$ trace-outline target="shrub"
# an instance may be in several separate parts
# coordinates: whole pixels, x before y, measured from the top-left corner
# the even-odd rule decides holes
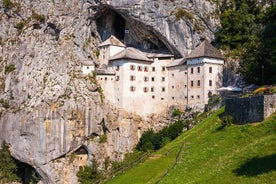
[[[189,12],[181,8],[179,8],[176,13],[175,16],[176,16],[176,20],[180,20],[183,16],[190,20],[192,20],[194,18],[192,14]]]
[[[107,136],[105,134],[100,136],[100,141],[98,142],[102,143],[106,143],[107,141]]]
[[[261,87],[257,89],[252,93],[255,94],[262,94],[266,91],[268,90],[268,89],[264,87]]]
[[[34,13],[36,12],[33,12],[32,17],[34,19],[42,23],[45,22],[45,15]]]
[[[25,24],[25,22],[23,21],[19,21],[21,22],[18,22],[15,26],[16,29],[21,30],[24,28]]]
[[[183,121],[176,121],[176,122],[166,127],[165,127],[160,131],[156,133],[151,129],[143,133],[136,147],[136,149],[140,151],[144,151],[157,150],[161,148],[168,142],[175,139],[178,136],[182,133],[184,126],[184,125]]]
[[[7,74],[15,70],[16,68],[14,64],[9,64],[11,65],[6,65],[5,68],[5,74]]]
[[[18,181],[20,181],[20,179],[16,174],[18,169],[16,163],[15,159],[12,157],[10,153],[8,144],[5,142],[3,142],[1,146],[0,153],[0,183],[8,183]]]
[[[78,180],[80,183],[85,184],[95,183],[97,181],[102,177],[100,173],[99,173],[97,169],[98,167],[98,165],[95,159],[93,159],[92,162],[92,166],[87,166],[81,167],[77,174]]]
[[[223,115],[221,124],[222,128],[223,128],[227,126],[230,126],[233,122],[233,117],[229,115],[225,115],[227,116],[224,116]]]
[[[12,8],[13,7],[13,3],[9,0],[3,0],[3,7],[6,8]]]
[[[173,117],[177,117],[176,116],[180,117],[182,113],[179,109],[174,109],[174,110],[172,114]]]
[[[9,103],[3,99],[0,99],[0,105],[1,103],[3,107],[7,109],[10,107]]]

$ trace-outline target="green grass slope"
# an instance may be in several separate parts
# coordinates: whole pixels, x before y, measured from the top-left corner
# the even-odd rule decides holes
[[[189,131],[183,134],[175,140],[167,145],[163,148],[152,155],[149,159],[124,173],[108,181],[107,183],[127,184],[132,183],[160,183],[164,184],[170,183],[174,184],[181,183],[238,183],[247,184],[258,183],[262,184],[267,183],[271,184],[276,183],[276,115],[259,124],[252,124],[236,126],[236,124],[220,130],[220,119],[217,117],[224,112],[220,110]]]

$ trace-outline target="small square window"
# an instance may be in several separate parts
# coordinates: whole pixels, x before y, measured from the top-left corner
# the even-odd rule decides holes
[[[116,66],[115,69],[117,71],[119,71],[120,67],[118,66]]]
[[[155,71],[155,67],[152,67],[152,71],[154,72]]]
[[[154,92],[154,87],[151,87],[151,92]]]
[[[89,69],[89,66],[87,66],[87,69]]]
[[[193,99],[194,97],[192,94],[191,98]]]
[[[133,75],[130,76],[130,81],[135,81],[135,78],[137,78]]]
[[[148,87],[144,87],[143,90],[145,93],[149,91],[149,88]]]
[[[174,100],[174,97],[171,98]]]
[[[162,92],[165,92],[165,87],[162,87]]]
[[[144,72],[148,72],[148,67],[144,67]]]
[[[152,99],[155,99],[155,96],[153,94]]]
[[[172,86],[172,89],[174,89],[174,86]]]
[[[172,77],[174,77],[174,74],[172,74]]]
[[[142,66],[138,66],[138,71],[142,71]]]
[[[164,100],[164,98],[161,98],[161,100]]]
[[[133,70],[131,71],[135,70],[135,65],[131,65],[130,68],[130,70]]]
[[[152,82],[155,81],[155,77],[152,77],[151,80]]]
[[[166,81],[165,80],[165,77],[162,77],[162,82]]]
[[[165,71],[165,67],[163,65],[162,67],[162,71]]]
[[[148,82],[149,80],[149,78],[148,77],[144,77],[144,82]]]
[[[198,100],[200,97],[198,94],[197,96]]]
[[[107,80],[107,77],[105,77],[105,80]]]

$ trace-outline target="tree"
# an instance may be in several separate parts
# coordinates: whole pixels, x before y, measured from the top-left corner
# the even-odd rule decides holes
[[[261,20],[262,24],[261,28],[258,34],[257,34],[259,39],[253,44],[250,45],[246,53],[243,57],[244,61],[243,66],[241,71],[244,76],[244,78],[247,83],[255,83],[260,85],[269,84],[275,84],[276,82],[276,33],[275,35],[276,29],[276,6],[271,6],[273,7],[268,8],[266,12]]]
[[[0,183],[4,183],[16,181],[20,181],[20,179],[17,175],[17,168],[18,170],[15,159],[12,157],[10,153],[8,144],[5,142],[3,142],[1,146],[0,153]]]

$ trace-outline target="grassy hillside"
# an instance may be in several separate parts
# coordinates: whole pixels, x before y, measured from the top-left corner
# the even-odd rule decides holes
[[[220,110],[193,129],[183,134],[175,140],[167,145],[163,148],[152,155],[149,159],[130,170],[114,178],[106,183],[116,183],[120,184],[127,183],[170,183],[174,184],[179,183],[254,183],[276,183],[276,115],[259,124],[251,124],[239,126],[233,125],[220,130],[220,120],[218,116],[224,112]]]

